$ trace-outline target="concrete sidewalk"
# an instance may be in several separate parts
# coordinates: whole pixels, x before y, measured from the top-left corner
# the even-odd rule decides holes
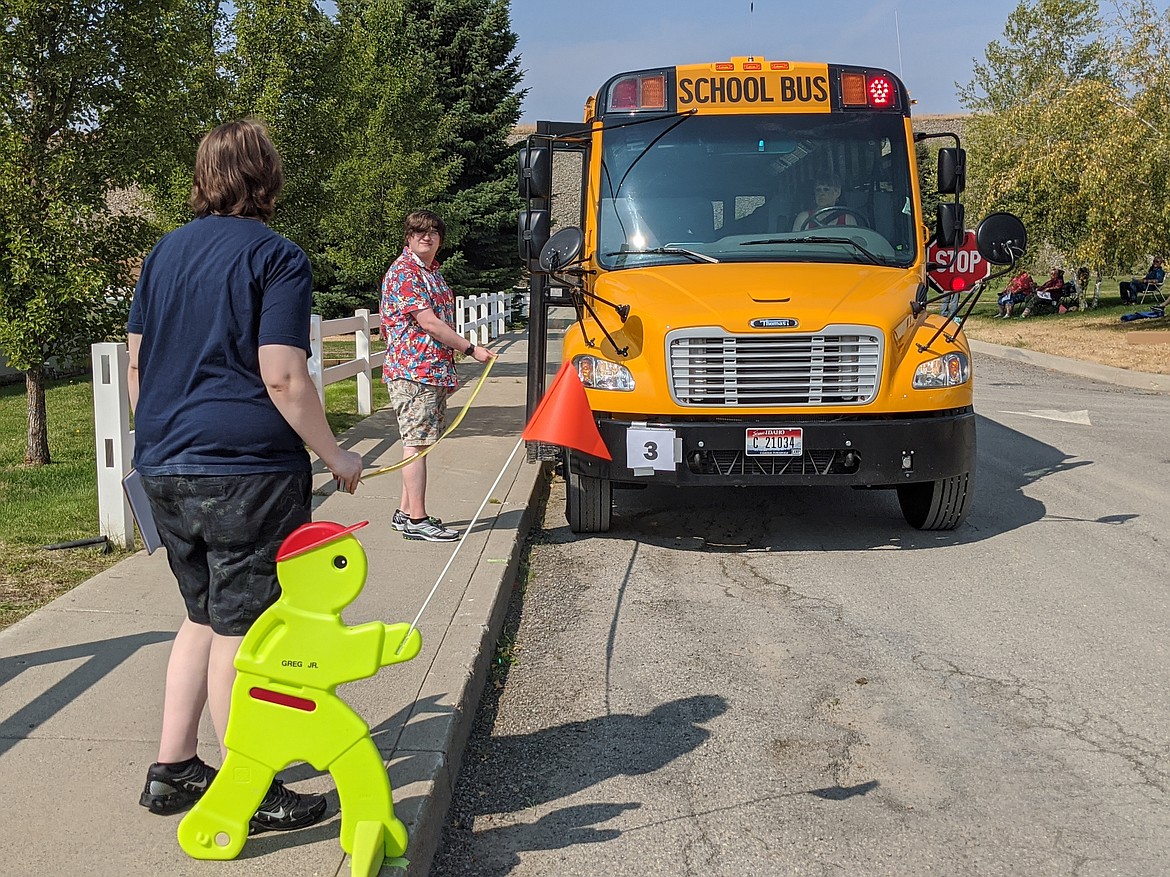
[[[338,801],[331,778],[301,763],[281,774],[297,789],[327,793],[331,814],[324,822],[301,831],[255,835],[235,862],[201,862],[186,857],[174,836],[180,816],[158,817],[137,805],[147,767],[156,755],[166,659],[184,610],[162,550],[149,557],[142,550],[0,633],[0,875],[94,875],[100,877],[135,875],[349,875],[349,864],[339,846]],[[419,623],[424,645],[419,657],[338,691],[368,723],[388,765],[398,814],[410,832],[410,875],[425,875],[437,844],[463,749],[503,619],[534,503],[547,483],[544,468],[527,462],[519,437],[525,420],[527,337],[513,333],[492,343],[500,358],[462,425],[429,456],[428,510],[463,531],[499,474],[504,473]],[[313,478],[318,495],[315,520],[372,523],[356,533],[369,558],[369,576],[363,594],[344,612],[347,623],[412,621],[457,545],[406,541],[389,526],[401,484],[396,472],[367,481],[353,496],[333,491],[331,478],[322,470]],[[361,453],[371,469],[402,459],[394,413],[384,408],[345,433],[342,444]],[[210,722],[205,719],[199,753],[213,765],[221,761]],[[464,363],[465,385],[452,399],[452,417],[465,402],[481,366]]]

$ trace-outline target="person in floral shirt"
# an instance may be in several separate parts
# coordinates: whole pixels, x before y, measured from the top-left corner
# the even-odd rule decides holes
[[[402,439],[404,459],[412,457],[437,441],[445,424],[447,398],[459,385],[453,354],[460,352],[484,364],[496,355],[487,348],[471,343],[454,329],[454,295],[442,276],[436,256],[445,238],[446,225],[438,215],[426,210],[411,212],[404,222],[404,249],[388,270],[382,282],[381,307],[382,332],[387,344],[383,373]],[[426,512],[427,458],[423,457],[402,467],[402,499],[392,518],[392,526],[407,539],[445,542],[459,539],[459,534]]]

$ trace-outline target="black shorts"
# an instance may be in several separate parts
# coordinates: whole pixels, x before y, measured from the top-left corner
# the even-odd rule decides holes
[[[280,595],[275,558],[281,543],[293,530],[311,520],[311,474],[278,472],[227,476],[142,476],[142,483],[148,497],[162,543],[184,599],[190,621],[210,626],[216,634],[240,637]]]

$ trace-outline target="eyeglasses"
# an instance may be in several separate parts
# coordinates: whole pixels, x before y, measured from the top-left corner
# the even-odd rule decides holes
[[[429,229],[425,230],[412,232],[413,236],[420,238],[431,237],[441,237],[438,231],[434,229]]]

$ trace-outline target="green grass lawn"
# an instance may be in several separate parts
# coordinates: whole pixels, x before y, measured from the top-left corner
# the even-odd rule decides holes
[[[0,629],[13,622],[126,556],[127,552],[111,546],[47,551],[43,546],[98,536],[95,445],[92,389],[89,375],[50,382],[45,393],[52,464],[38,468],[23,465],[27,441],[27,414],[24,382],[0,386]],[[326,410],[332,430],[338,435],[358,422],[356,378],[326,386]],[[345,359],[353,357],[353,342],[328,342],[323,355],[328,359]],[[374,376],[374,411],[389,403],[377,369]]]

